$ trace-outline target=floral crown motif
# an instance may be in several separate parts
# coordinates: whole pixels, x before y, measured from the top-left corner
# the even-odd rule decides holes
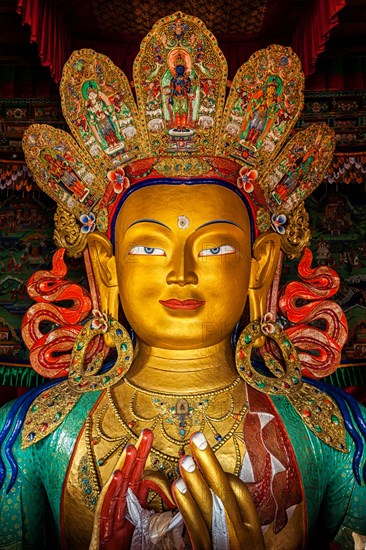
[[[334,134],[326,124],[315,124],[294,134],[293,129],[302,109],[304,79],[299,59],[290,48],[277,45],[258,51],[238,70],[225,102],[227,83],[227,63],[212,34],[198,18],[178,12],[158,21],[143,40],[133,68],[136,103],[126,76],[105,56],[88,49],[75,51],[65,65],[60,88],[63,113],[73,135],[46,125],[33,125],[25,132],[23,143],[26,160],[38,184],[57,204],[55,240],[59,246],[66,247],[71,255],[79,255],[86,246],[86,234],[95,229],[110,235],[110,220],[126,190],[142,180],[172,178],[183,180],[222,180],[233,185],[245,195],[253,211],[257,233],[273,229],[282,235],[282,248],[290,257],[298,256],[310,237],[303,201],[322,181],[332,157],[335,143]]]

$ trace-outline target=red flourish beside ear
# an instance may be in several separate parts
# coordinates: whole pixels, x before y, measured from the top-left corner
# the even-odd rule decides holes
[[[88,292],[80,286],[63,278],[67,275],[67,267],[64,261],[65,248],[57,250],[53,257],[52,271],[39,271],[32,275],[27,286],[29,296],[37,302],[27,310],[22,323],[22,337],[30,352],[30,363],[35,371],[46,378],[54,378],[67,375],[71,357],[71,351],[79,332],[82,328],[81,322],[89,315],[92,309],[92,301]],[[93,339],[87,353],[87,362],[104,347],[103,337]],[[57,326],[46,333],[42,332],[40,325],[45,321]],[[71,305],[66,304],[71,301]]]
[[[320,378],[328,375],[335,371],[340,364],[341,356],[341,350],[347,339],[348,331],[346,318],[340,306],[333,301],[327,300],[338,291],[340,282],[338,274],[332,269],[327,266],[311,267],[313,257],[310,249],[306,248],[298,266],[298,273],[301,280],[287,284],[279,300],[280,313],[291,322],[292,326],[285,330],[298,351],[300,360],[303,366],[302,373],[307,376]]]

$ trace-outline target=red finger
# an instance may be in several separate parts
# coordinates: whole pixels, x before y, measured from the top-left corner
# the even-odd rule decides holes
[[[107,542],[111,538],[113,531],[113,519],[115,507],[116,499],[118,494],[120,490],[122,480],[122,476],[120,471],[113,472],[114,473],[103,502],[101,514],[100,525],[100,542]]]
[[[125,449],[126,457],[123,466],[121,470],[121,483],[119,492],[116,498],[116,503],[114,511],[114,529],[119,529],[123,526],[126,511],[127,499],[127,492],[131,479],[135,465],[136,461],[137,453],[135,446],[131,445],[127,445]]]
[[[131,476],[130,483],[130,487],[135,494],[140,501],[139,487],[148,456],[150,452],[153,442],[154,437],[152,431],[148,429],[144,429],[141,434],[139,439],[136,445],[137,451],[137,455],[135,464],[134,469]]]
[[[126,507],[126,494],[131,474],[136,457],[136,450],[134,446],[130,445],[125,448],[125,458],[122,470],[115,471],[109,487],[106,493],[102,506],[100,526],[100,538],[101,542],[107,542],[113,536],[116,510],[119,512],[119,516],[124,518]]]

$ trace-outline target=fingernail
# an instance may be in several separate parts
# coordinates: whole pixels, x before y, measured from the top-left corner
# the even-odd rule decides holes
[[[191,456],[187,455],[181,462],[182,467],[188,472],[193,472],[195,469],[195,464],[193,459]]]
[[[186,493],[187,489],[187,487],[184,481],[181,478],[176,481],[175,486],[179,491],[179,492],[183,494]]]
[[[207,441],[203,433],[201,432],[197,432],[192,438],[193,443],[198,447],[198,449],[202,450],[206,449],[207,445]]]

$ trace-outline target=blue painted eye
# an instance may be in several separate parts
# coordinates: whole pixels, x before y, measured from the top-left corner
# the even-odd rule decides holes
[[[200,257],[209,256],[214,256],[232,254],[238,251],[233,246],[229,245],[223,245],[221,246],[202,250],[199,254]]]
[[[158,248],[139,246],[135,246],[129,251],[129,255],[140,255],[161,256],[166,256],[165,250]]]

